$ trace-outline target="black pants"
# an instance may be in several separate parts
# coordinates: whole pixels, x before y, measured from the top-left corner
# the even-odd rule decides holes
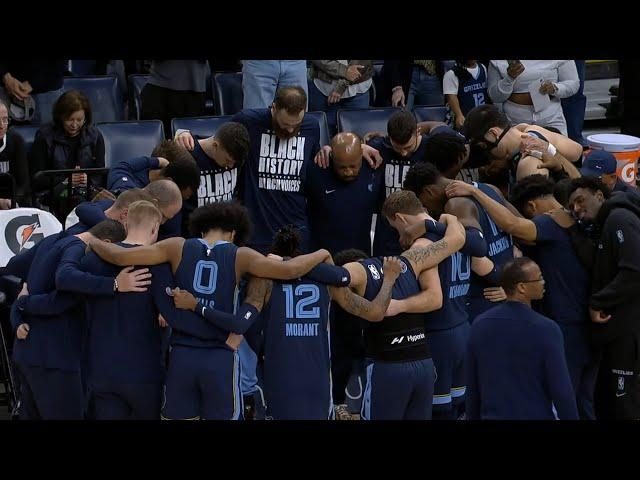
[[[359,318],[348,314],[337,305],[333,305],[336,307],[332,309],[331,322],[331,361],[332,383],[332,392],[334,404],[342,404],[346,403],[346,388],[351,374],[354,361],[364,359],[364,347],[363,343],[361,322]]]
[[[606,420],[621,420],[640,419],[640,333],[628,333],[603,346],[602,359],[596,390],[596,418]]]
[[[183,91],[178,91],[172,90],[147,83],[144,87],[141,93],[141,116],[143,120],[154,119],[158,119],[163,122],[165,137],[171,139],[171,122],[172,118],[203,116],[205,113],[205,92]]]

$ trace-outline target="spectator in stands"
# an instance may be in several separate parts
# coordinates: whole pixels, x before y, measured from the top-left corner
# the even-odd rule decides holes
[[[163,122],[165,135],[170,138],[172,118],[200,116],[205,114],[206,79],[209,72],[206,58],[198,60],[153,60],[150,69],[150,76],[141,93],[141,119],[159,119]]]
[[[455,66],[444,74],[443,83],[443,90],[448,108],[450,112],[451,124],[459,131],[462,127],[466,114],[474,107],[486,104],[488,99],[487,86],[487,68],[476,60],[456,60]]]
[[[274,101],[277,90],[284,86],[301,87],[308,97],[307,68],[305,60],[243,60],[243,77],[242,81],[243,91],[243,109],[258,109],[269,108]]]
[[[13,178],[15,185],[14,197],[18,205],[22,207],[30,205],[29,184],[29,175],[26,150],[23,139],[19,135],[8,129],[10,119],[7,105],[0,99],[0,173],[10,174]],[[2,193],[0,191],[0,211],[11,208],[11,198],[1,198]]]
[[[574,60],[579,80],[579,90],[573,95],[562,99],[561,102],[567,125],[568,137],[586,147],[587,142],[582,133],[584,123],[587,100],[584,94],[584,90],[586,63],[585,60]]]
[[[580,170],[583,176],[592,176],[600,179],[605,186],[612,192],[630,192],[638,194],[638,189],[627,184],[618,178],[617,173],[617,161],[615,157],[612,153],[602,150],[594,150],[585,156],[582,167]]]
[[[561,99],[570,97],[578,92],[580,84],[574,60],[492,60],[488,70],[488,87],[489,95],[494,103],[500,103],[504,112],[512,124],[526,123],[546,127],[553,127],[559,130],[563,135],[567,136],[567,124],[562,110]],[[547,95],[550,103],[540,105],[535,102],[530,92],[534,87],[540,94]]]
[[[105,168],[105,147],[102,135],[92,122],[92,112],[89,100],[85,94],[72,89],[60,96],[53,107],[53,122],[42,127],[37,132],[32,149],[31,156],[32,174],[45,170],[55,170],[79,168]],[[93,176],[88,180],[86,174],[74,174],[72,178],[73,196],[84,196],[88,187],[92,196],[105,184],[101,176]],[[66,199],[61,203],[60,199],[66,197],[66,179],[61,182],[58,179],[48,203],[53,208],[60,207],[69,211],[78,203],[74,200]],[[33,177],[32,182],[33,192],[41,192],[49,188],[49,181],[45,178],[37,179]]]
[[[310,74],[312,80],[309,95],[309,111],[326,111],[329,131],[332,136],[336,133],[337,115],[337,109],[364,109],[369,107],[370,99],[369,91],[372,85],[373,65],[371,60],[312,60]]]
[[[62,88],[64,73],[67,67],[67,60],[41,60],[35,61],[30,60],[6,60],[0,61],[0,76],[4,90],[0,89],[0,97],[6,96],[6,101],[10,108],[10,114],[15,121],[30,121],[35,111],[25,112],[25,101],[33,107],[32,95],[54,91]],[[53,106],[44,102],[45,98],[40,98],[38,108],[47,111]]]
[[[392,96],[391,101],[392,106],[405,106],[410,109],[415,105],[443,105],[442,85],[443,69],[441,62],[434,60],[419,60],[407,61],[385,60],[384,69],[384,74],[387,78],[387,82],[391,87]]]

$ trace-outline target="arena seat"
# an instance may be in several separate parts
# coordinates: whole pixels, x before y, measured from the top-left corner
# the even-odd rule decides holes
[[[429,121],[445,121],[447,109],[443,106],[414,106],[413,112],[418,122]]]
[[[385,108],[360,109],[348,110],[338,110],[337,118],[338,132],[352,132],[362,137],[367,133],[375,131],[383,132],[387,132],[387,123],[392,114],[402,110],[399,108],[391,107]]]
[[[25,144],[25,148],[28,156],[30,152],[35,139],[36,134],[40,127],[41,126],[35,125],[17,125],[11,127],[11,131],[19,135],[23,140]]]
[[[72,74],[77,75],[96,75],[97,60],[69,60],[69,70]]]
[[[140,120],[141,118],[141,93],[144,86],[150,77],[150,75],[134,74],[130,74],[128,78],[129,106],[130,118]]]
[[[120,121],[124,119],[124,106],[121,100],[122,96],[117,83],[117,77],[114,75],[105,75],[103,76],[91,76],[65,77],[63,87],[64,91],[75,89],[80,91],[86,94],[90,100],[93,116],[94,123]]]
[[[39,125],[49,123],[51,122],[53,117],[52,112],[54,103],[63,92],[63,88],[48,92],[32,95],[36,106],[35,112],[32,120],[32,124],[37,124]]]
[[[242,110],[243,104],[242,73],[216,73],[213,77],[214,107],[217,115],[232,115]]]
[[[208,116],[200,117],[178,118],[174,118],[171,123],[172,133],[172,139],[175,135],[175,132],[179,129],[184,129],[189,130],[194,136],[208,137],[214,135],[218,128],[223,124],[231,120],[231,115],[225,116]]]
[[[154,148],[161,143],[164,138],[163,126],[161,120],[146,120],[144,121],[130,121],[101,123],[96,125],[104,137],[105,147],[105,167],[109,167],[114,164],[122,160],[133,158],[140,156],[146,156],[150,155]]]
[[[330,144],[331,139],[329,135],[329,131],[325,112],[307,112],[305,115],[312,118],[318,122],[320,127],[320,147]]]

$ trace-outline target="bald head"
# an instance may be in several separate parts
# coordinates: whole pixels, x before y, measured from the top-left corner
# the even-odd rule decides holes
[[[340,133],[333,137],[331,144],[333,156],[332,165],[335,173],[341,180],[349,182],[357,179],[362,163],[362,143],[359,137],[352,133]]]
[[[158,208],[163,215],[163,222],[174,217],[180,210],[182,206],[182,195],[180,189],[173,181],[165,179],[153,181],[143,189],[146,192],[153,198]]]

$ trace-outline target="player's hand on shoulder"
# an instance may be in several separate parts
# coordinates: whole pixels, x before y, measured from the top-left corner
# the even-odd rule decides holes
[[[326,168],[330,165],[330,161],[332,149],[331,146],[326,145],[321,148],[318,152],[314,158],[315,164],[322,168]]]
[[[395,257],[385,257],[383,263],[383,268],[384,278],[394,282],[399,276],[402,271],[403,267],[403,263],[399,258]]]
[[[193,150],[195,146],[195,142],[193,137],[190,132],[186,131],[181,133],[174,139],[177,143],[185,148],[190,151],[194,151]]]
[[[362,144],[362,151],[363,157],[373,169],[377,169],[381,166],[383,162],[383,158],[378,150],[366,144]]]
[[[460,197],[467,196],[472,196],[476,188],[475,186],[459,180],[454,180],[448,184],[445,188],[445,192],[448,198]]]

